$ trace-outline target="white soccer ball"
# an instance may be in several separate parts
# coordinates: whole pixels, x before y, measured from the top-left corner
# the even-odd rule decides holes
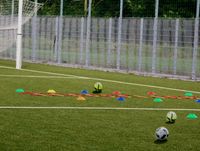
[[[177,116],[175,112],[171,111],[167,113],[166,118],[167,122],[172,123],[174,123],[177,118]]]
[[[155,136],[157,140],[162,141],[167,139],[169,135],[169,131],[164,127],[161,127],[157,128],[155,132]]]

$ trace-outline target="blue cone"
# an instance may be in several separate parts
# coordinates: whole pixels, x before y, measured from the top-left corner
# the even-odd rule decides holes
[[[120,101],[125,101],[125,98],[123,97],[118,97],[117,100]]]
[[[82,89],[81,94],[88,94],[88,90],[83,90]]]
[[[200,103],[200,100],[196,100],[195,102]]]

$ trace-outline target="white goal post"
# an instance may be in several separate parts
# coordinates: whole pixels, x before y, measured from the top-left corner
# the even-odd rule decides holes
[[[22,27],[27,21],[31,19],[31,17],[44,5],[40,3],[37,3],[37,0],[3,0],[5,1],[0,1],[0,38],[1,42],[0,47],[0,52],[8,50],[16,41],[16,69],[21,69],[22,63]]]

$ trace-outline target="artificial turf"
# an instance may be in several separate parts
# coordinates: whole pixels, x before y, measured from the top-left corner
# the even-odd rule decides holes
[[[165,117],[168,111],[158,110],[147,111],[145,110],[104,110],[52,109],[9,108],[5,109],[0,108],[0,150],[50,150],[85,151],[112,151],[117,150],[121,151],[134,150],[140,151],[149,150],[155,151],[158,150],[179,151],[198,150],[200,146],[198,139],[200,135],[199,126],[200,122],[199,118],[195,119],[187,119],[186,116],[190,113],[194,113],[200,117],[199,111],[176,111],[178,118],[174,124],[167,124]],[[137,76],[133,74],[126,74],[111,72],[106,72],[69,68],[39,64],[23,63],[23,69],[42,71],[44,73],[37,73],[32,71],[0,68],[0,100],[0,107],[6,106],[19,107],[100,107],[135,108],[163,108],[186,109],[200,109],[200,104],[191,99],[164,99],[163,102],[155,103],[151,97],[145,98],[134,97],[134,95],[147,96],[147,92],[152,91],[160,95],[169,95],[184,96],[184,91],[178,91],[134,85],[129,84],[132,83],[150,85],[195,91],[199,91],[200,83],[196,82]],[[131,96],[123,101],[119,101],[113,97],[85,97],[86,101],[78,101],[76,97],[64,96],[38,96],[24,95],[16,93],[16,89],[23,88],[25,91],[46,93],[49,89],[53,89],[57,92],[62,93],[79,93],[86,88],[92,94],[94,83],[98,81],[103,84],[103,94],[110,94],[114,91],[120,91]],[[169,131],[169,136],[168,141],[161,143],[155,141],[154,133],[156,129],[161,126],[165,126]],[[14,67],[15,63],[11,61],[0,60],[0,66]],[[26,77],[27,75],[32,76],[49,76],[49,78],[39,77]],[[45,72],[49,72],[58,73],[53,75]],[[17,77],[5,76],[7,75],[14,75]],[[194,94],[196,96],[200,96],[200,94]],[[74,75],[79,77],[70,76]]]

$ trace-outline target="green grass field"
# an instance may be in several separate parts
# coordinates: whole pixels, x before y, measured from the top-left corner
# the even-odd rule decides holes
[[[184,96],[185,91],[196,91],[192,95],[200,96],[200,82],[193,82],[177,80],[171,80],[163,78],[157,78],[137,76],[132,74],[124,74],[109,72],[91,71],[80,69],[67,68],[40,64],[23,63],[23,70],[15,70],[15,62],[3,60],[0,60],[0,129],[1,136],[0,139],[0,150],[25,151],[29,150],[34,151],[130,151],[158,151],[197,151],[200,147],[199,140],[200,132],[200,104],[191,99],[163,99],[163,102],[155,103],[151,97],[145,98],[140,98],[134,95],[138,95],[147,97],[147,92],[151,91],[155,92],[159,95]],[[109,94],[117,90],[132,96],[124,101],[119,101],[112,97],[85,97],[86,101],[78,101],[77,97],[63,96],[38,96],[24,95],[16,93],[16,89],[21,88],[26,91],[45,93],[50,89],[54,89],[57,93],[75,93],[80,94],[81,90],[87,89],[92,94],[94,83],[98,81],[103,84],[103,94]],[[156,129],[161,126],[166,127],[169,131],[169,136],[168,141],[161,143],[156,142],[154,134]],[[169,110],[176,111],[178,118],[174,124],[167,124],[165,119],[166,115]],[[199,116],[197,119],[187,119],[186,117],[189,113],[193,113]]]

